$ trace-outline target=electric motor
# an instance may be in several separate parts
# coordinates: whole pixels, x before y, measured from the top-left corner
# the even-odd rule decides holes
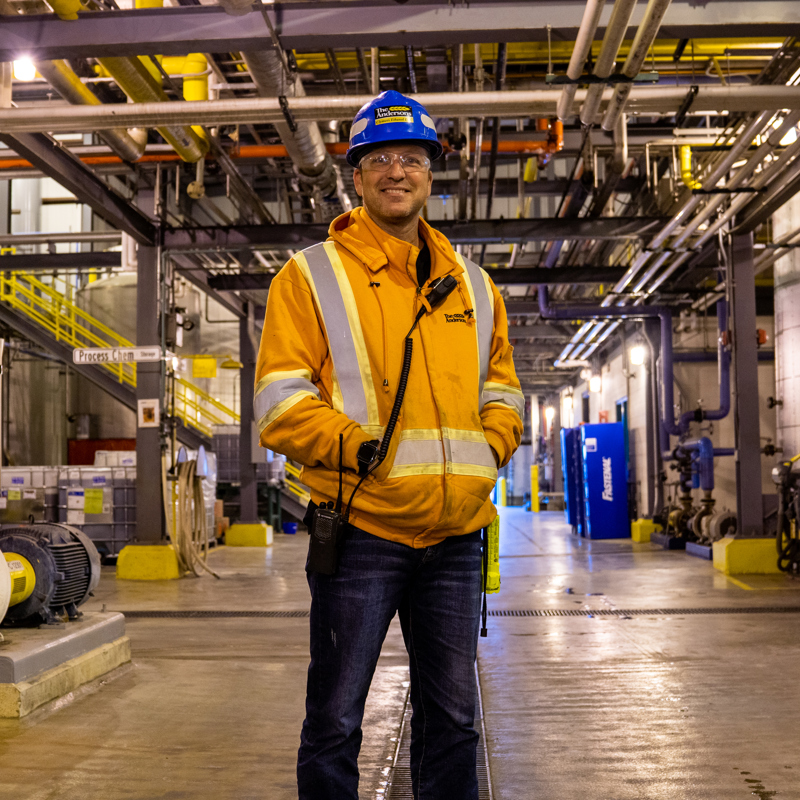
[[[9,608],[3,620],[5,624],[42,622],[53,623],[64,618],[74,620],[81,616],[77,607],[86,601],[99,582],[100,574],[100,555],[92,542],[82,531],[70,526],[53,523],[35,523],[24,525],[8,525],[0,527],[0,546],[10,579]]]

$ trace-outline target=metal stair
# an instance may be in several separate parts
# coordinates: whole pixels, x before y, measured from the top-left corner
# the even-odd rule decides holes
[[[48,351],[132,410],[136,410],[136,364],[77,365],[72,363],[72,352],[76,347],[132,347],[133,343],[81,309],[75,302],[74,288],[64,280],[54,279],[54,284],[46,283],[28,272],[0,273],[0,319],[24,336]],[[214,425],[239,423],[239,415],[187,380],[177,377],[174,382],[174,397],[167,398],[179,422],[177,434],[181,442],[191,447],[210,444]]]

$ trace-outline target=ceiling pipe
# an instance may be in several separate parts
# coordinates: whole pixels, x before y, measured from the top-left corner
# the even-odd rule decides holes
[[[73,105],[101,105],[101,101],[79,78],[66,61],[62,60],[44,61],[33,62],[37,71],[66,101]],[[141,129],[128,131],[121,128],[100,132],[100,138],[124,161],[131,162],[136,160],[143,154],[146,144],[146,131]],[[0,15],[16,16],[19,11],[6,0],[0,0]]]
[[[587,2],[567,69],[567,76],[573,83],[565,85],[558,100],[557,113],[558,118],[563,121],[571,115],[572,107],[577,87],[576,81],[580,78],[591,50],[595,34],[599,23],[605,0],[587,0]]]
[[[634,260],[623,277],[613,288],[612,294],[621,293],[645,265],[653,253],[658,251],[672,233],[689,219],[689,215],[702,203],[702,195],[692,195],[642,252]],[[720,179],[724,176],[739,157],[749,146],[771,117],[773,113],[764,111],[748,124],[721,161],[709,176],[702,181],[703,189],[714,189]],[[649,271],[649,279],[655,272],[652,266]],[[663,258],[657,267],[660,268],[667,259]]]
[[[323,197],[336,196],[337,175],[317,123],[294,120],[290,121],[282,113],[281,120],[272,122],[296,168],[301,180],[319,190]],[[273,50],[243,52],[242,56],[262,97],[294,99],[305,98],[305,88],[297,75],[293,83],[287,81],[279,55]]]
[[[672,0],[649,0],[648,4],[623,67],[621,73],[631,81],[636,78],[658,33],[663,18]],[[602,127],[607,131],[613,130],[620,115],[624,110],[632,87],[632,83],[624,83],[617,86],[609,104],[602,122]]]
[[[49,84],[68,102],[73,105],[99,106],[103,103],[80,79],[65,60],[35,62],[36,69]],[[133,162],[139,159],[144,153],[147,137],[146,129],[134,129],[130,131],[121,128],[98,132],[100,137],[123,161]]]
[[[636,5],[637,0],[617,0],[614,6],[593,71],[595,77],[604,80],[611,75],[619,50],[626,34],[632,13]],[[594,125],[602,99],[605,83],[596,83],[589,86],[581,111],[580,117],[582,125]]]
[[[800,171],[800,138],[782,152],[780,157],[759,173],[748,187],[758,190],[768,187],[780,186]],[[750,193],[742,193],[735,196],[729,206],[703,233],[693,244],[693,251],[701,249],[726,224],[733,221],[740,212],[753,201]],[[784,125],[780,125],[754,153],[748,161],[733,177],[728,186],[732,188],[740,185],[744,178],[739,179],[740,173],[748,176],[752,173],[768,152],[772,151],[785,133]],[[673,244],[673,248],[683,246],[691,233],[716,210],[719,200],[708,205],[700,215],[689,223],[684,231]],[[651,294],[657,289],[681,266],[691,257],[692,252],[686,251],[677,256],[668,269],[661,273],[646,293]],[[656,274],[667,258],[649,269],[645,277],[636,284],[642,289]],[[757,202],[761,201],[762,195],[757,195]],[[786,120],[791,120],[792,114]]]
[[[96,59],[108,72],[122,90],[135,104],[153,102],[169,104],[168,97],[151,73],[138,58],[126,57],[106,57]],[[208,149],[208,143],[189,127],[168,124],[155,126],[160,134],[186,162],[195,162],[204,156]],[[49,4],[62,20],[78,20],[78,10],[83,10],[82,0],[49,0]],[[104,104],[101,104],[101,109],[110,108]],[[149,126],[125,126],[129,127],[151,127]],[[42,128],[49,130],[46,124]],[[113,109],[108,114],[113,115]]]
[[[0,132],[10,133],[37,132],[46,129],[54,133],[95,131],[119,127],[153,127],[157,125],[208,125],[274,123],[285,123],[285,117],[277,96],[196,102],[108,104],[98,107],[32,107],[0,109]],[[429,93],[416,96],[434,116],[451,117],[474,116],[477,107],[484,115],[511,118],[550,117],[555,115],[557,100],[552,89],[498,92]],[[800,86],[768,85],[746,86],[700,86],[692,108],[693,112],[718,112],[723,109],[733,113],[749,113],[765,110],[773,112],[788,108],[800,108]],[[370,95],[288,97],[288,109],[297,123],[336,120],[350,120],[364,104],[375,98]],[[631,113],[668,115],[676,113],[687,94],[683,87],[635,87],[627,107]],[[582,103],[585,90],[577,90],[575,100]]]

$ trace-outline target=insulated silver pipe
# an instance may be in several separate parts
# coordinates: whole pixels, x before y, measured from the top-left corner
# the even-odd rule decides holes
[[[336,194],[336,173],[316,122],[296,122],[296,130],[292,130],[286,118],[281,113],[281,120],[273,122],[301,178],[319,188],[324,197]],[[275,50],[267,49],[258,51],[244,51],[242,55],[261,96],[267,98],[307,99],[303,85],[298,76],[291,84],[286,77],[281,60]]]
[[[567,77],[574,82],[580,77],[587,59],[590,53],[595,33],[599,24],[605,0],[588,0],[586,5],[567,70]],[[576,83],[565,85],[558,100],[557,113],[558,118],[563,121],[570,116],[577,87]]]
[[[277,97],[255,98],[172,103],[149,103],[111,104],[95,107],[25,107],[0,109],[0,132],[11,133],[49,131],[54,133],[95,131],[121,127],[154,127],[170,124],[188,125],[199,124],[210,126],[227,124],[286,123]],[[550,117],[556,113],[558,94],[551,89],[520,91],[445,93],[420,94],[414,97],[435,117],[474,117],[476,107],[486,116],[525,117]],[[692,107],[692,111],[749,113],[765,110],[774,112],[786,108],[800,108],[800,86],[768,85],[738,86],[701,86]],[[370,95],[319,97],[293,97],[288,99],[288,107],[296,122],[306,122],[351,119],[363,105],[374,98]],[[629,113],[674,115],[686,97],[685,87],[637,87],[632,90],[626,109]],[[577,90],[575,102],[584,102],[586,90]]]
[[[632,80],[637,76],[657,35],[663,18],[672,0],[649,0],[643,19],[638,29],[622,71],[625,76]],[[625,108],[632,86],[629,82],[618,86],[614,93],[603,118],[602,127],[608,131],[613,130],[619,116]]]
[[[636,0],[617,0],[613,9],[594,68],[593,73],[596,77],[604,79],[609,77],[613,69],[621,45],[625,37],[632,13],[636,5]],[[605,84],[600,83],[591,85],[587,92],[581,112],[581,121],[583,125],[590,125],[594,124],[602,99]]]

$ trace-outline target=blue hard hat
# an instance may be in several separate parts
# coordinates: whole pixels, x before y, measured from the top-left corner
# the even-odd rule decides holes
[[[346,154],[347,162],[355,168],[366,153],[378,146],[394,142],[407,142],[421,145],[428,150],[431,160],[438,158],[444,150],[438,139],[435,124],[423,106],[418,102],[396,91],[390,90],[382,93],[361,108],[354,118],[351,130],[349,148]]]

